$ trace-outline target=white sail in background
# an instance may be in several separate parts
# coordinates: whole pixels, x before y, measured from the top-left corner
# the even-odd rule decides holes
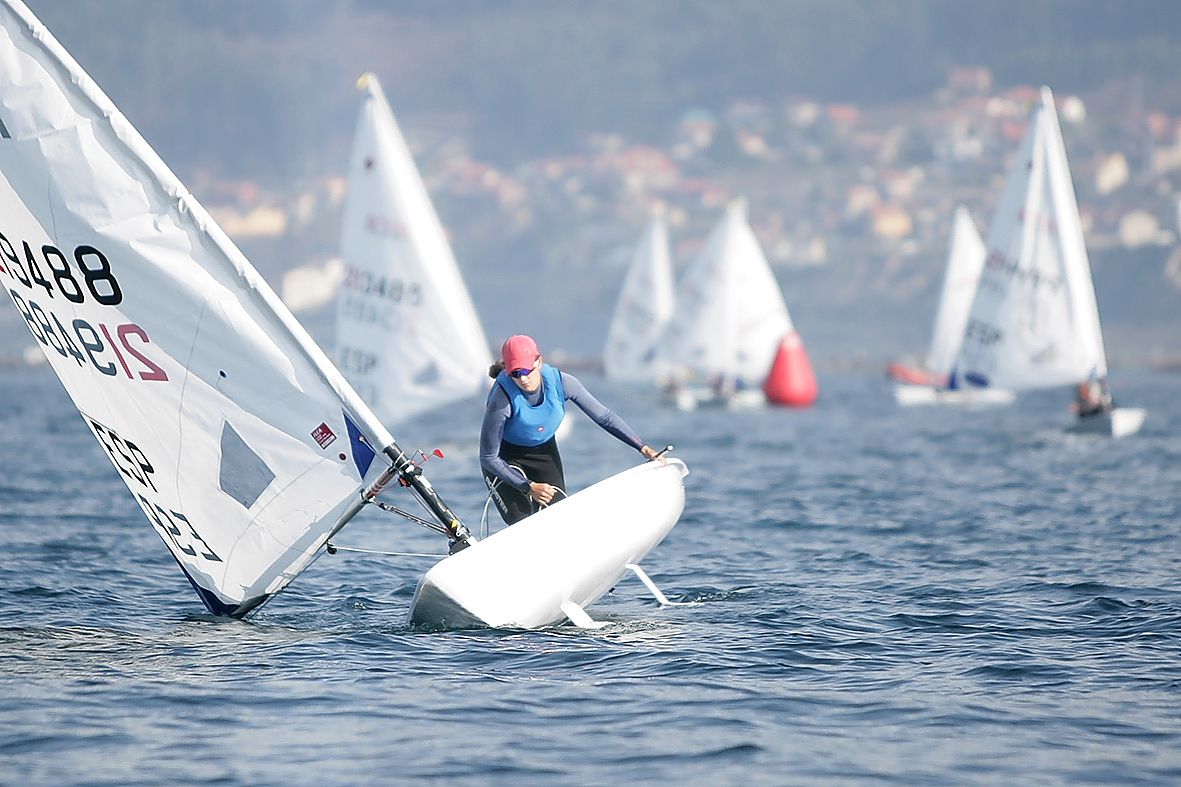
[[[609,328],[603,356],[604,369],[608,378],[638,382],[654,382],[659,380],[665,371],[657,350],[657,342],[673,312],[674,300],[674,285],[667,229],[662,217],[656,214],[651,220],[632,258]]]
[[[387,425],[404,421],[424,412],[488,389],[487,371],[492,360],[486,339],[441,224],[375,75],[365,74],[358,84],[365,93],[350,161],[342,243],[344,278],[338,291],[336,331],[337,363],[357,391]]]
[[[88,425],[161,538],[211,611],[240,616],[289,583],[316,555],[328,536],[355,512],[363,479],[389,467],[373,453],[392,445],[392,438],[245,258],[110,101],[19,0],[0,0],[0,281]]]
[[[661,341],[661,349],[672,366],[695,384],[705,384],[718,377],[739,380],[757,388],[766,378],[780,342],[793,328],[781,291],[746,217],[746,204],[736,200],[728,207],[724,216],[708,238],[705,246],[683,275],[676,294],[676,308]]]
[[[950,374],[960,346],[985,258],[985,246],[967,208],[958,205],[954,214],[952,234],[939,303],[934,322],[931,344],[926,358],[925,369],[935,375],[945,376]]]
[[[1072,384],[1090,377],[1105,378],[1107,369],[1092,278],[1068,164],[1050,89],[1043,88],[1025,137],[1008,173],[1005,189],[988,233],[987,255],[958,357],[953,385],[968,387],[1002,387],[1016,390]]]

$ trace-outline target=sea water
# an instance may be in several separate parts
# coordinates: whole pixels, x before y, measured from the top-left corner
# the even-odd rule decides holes
[[[1115,373],[1117,400],[1150,409],[1141,434],[1119,440],[1067,435],[1069,390],[1025,394],[1012,407],[897,407],[885,380],[869,372],[820,375],[821,399],[812,409],[678,413],[645,396],[587,376],[587,385],[654,445],[672,444],[690,467],[684,516],[643,565],[669,598],[690,604],[661,608],[633,576],[588,610],[609,625],[600,630],[420,632],[406,627],[409,601],[431,558],[342,552],[324,557],[245,622],[209,617],[47,368],[0,372],[0,784],[86,784],[687,783],[691,784],[1177,782],[1181,774],[1181,376],[1146,371]],[[484,501],[475,448],[481,404],[473,400],[396,431],[404,447],[444,451],[425,466],[445,500],[476,528]],[[571,492],[628,466],[638,457],[579,414],[562,448]],[[442,553],[440,538],[390,514],[368,510],[335,538],[338,545],[384,552]]]

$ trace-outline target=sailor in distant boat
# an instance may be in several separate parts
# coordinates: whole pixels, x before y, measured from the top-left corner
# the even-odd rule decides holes
[[[1091,378],[1078,384],[1076,388],[1076,400],[1073,407],[1080,419],[1086,418],[1108,412],[1114,409],[1114,403],[1106,385],[1106,381]]]
[[[603,429],[650,459],[658,459],[658,452],[646,445],[622,419],[592,396],[577,378],[545,363],[534,339],[526,335],[515,335],[506,340],[501,351],[502,360],[492,365],[488,373],[495,381],[488,395],[480,436],[480,460],[485,481],[504,521],[512,524],[534,513],[539,505],[548,505],[566,492],[562,462],[554,434],[564,418],[567,400],[573,402]]]

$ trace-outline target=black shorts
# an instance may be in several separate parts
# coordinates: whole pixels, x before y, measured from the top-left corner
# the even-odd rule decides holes
[[[531,447],[520,446],[502,441],[498,455],[507,463],[521,469],[531,482],[546,483],[565,491],[564,473],[556,439],[552,438],[544,443]],[[528,494],[510,486],[485,470],[483,476],[488,487],[492,492],[492,498],[504,521],[510,525],[536,512],[539,506]]]

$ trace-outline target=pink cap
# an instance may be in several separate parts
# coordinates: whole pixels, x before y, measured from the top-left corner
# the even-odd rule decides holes
[[[502,346],[501,353],[505,369],[510,373],[519,370],[531,370],[535,361],[540,357],[540,352],[534,339],[527,335],[514,335],[507,339]]]

